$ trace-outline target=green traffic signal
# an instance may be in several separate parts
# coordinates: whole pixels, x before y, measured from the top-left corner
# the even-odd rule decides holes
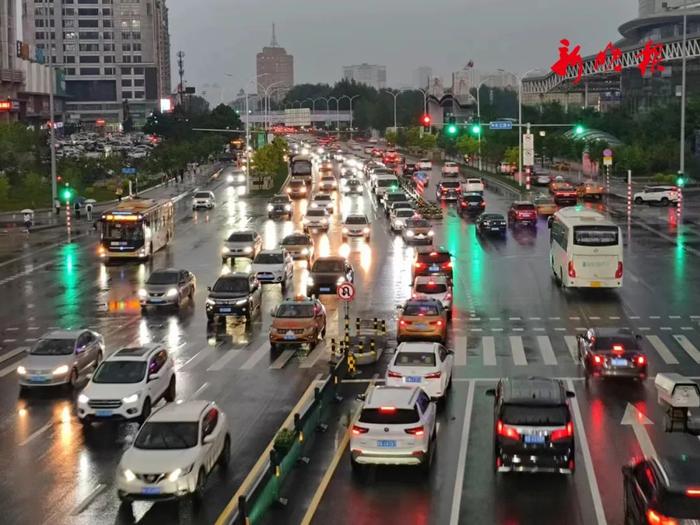
[[[575,136],[576,135],[582,135],[584,132],[584,127],[581,125],[576,125],[574,129]]]
[[[685,184],[685,178],[683,175],[679,175],[677,178],[676,183],[677,186],[682,188]]]
[[[72,194],[72,190],[69,188],[65,188],[62,193],[62,198],[63,196],[64,201],[68,202],[71,200]]]
[[[479,135],[481,132],[481,125],[479,124],[473,124],[471,128],[471,132],[476,135]]]
[[[447,134],[453,136],[457,134],[458,130],[457,126],[454,124],[449,124],[447,127]]]

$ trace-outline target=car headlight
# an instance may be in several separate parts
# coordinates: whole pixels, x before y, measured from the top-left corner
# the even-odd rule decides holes
[[[131,482],[135,480],[136,478],[135,474],[130,470],[128,469],[123,469],[122,473],[124,477],[127,482]]]
[[[301,250],[301,254],[303,255],[307,255],[309,254],[309,250],[308,248],[304,248]]]
[[[246,304],[248,301],[248,299],[246,297],[245,299],[241,299],[237,300],[235,304],[238,306]]]
[[[229,253],[230,251],[231,250],[227,247],[225,245],[222,249],[222,253],[225,254]]]
[[[345,277],[342,277],[342,276],[338,278],[336,284],[339,285],[343,284],[345,281]]]
[[[311,208],[315,208],[314,209],[318,208],[318,204],[317,202],[313,202],[312,204],[311,202]]]
[[[17,373],[20,375],[26,375],[26,369],[25,367],[20,365],[17,369]]]
[[[321,224],[325,224],[324,225],[328,223],[328,220],[324,218],[321,220]]]
[[[206,300],[206,304],[209,305],[214,305],[215,303],[216,302],[212,299],[211,298],[207,298]]]
[[[127,396],[122,399],[123,403],[128,404],[137,402],[139,398],[139,394],[138,393],[134,393],[133,395]]]
[[[234,180],[234,179],[233,175],[229,174],[227,177],[227,181],[228,183],[232,183]]]
[[[245,252],[243,253],[252,253],[253,249],[252,247],[248,246],[246,246],[243,251]]]
[[[69,369],[68,365],[62,365],[53,370],[52,374],[55,375],[63,375],[68,373]]]
[[[267,207],[267,211],[269,212],[273,211],[274,207],[272,204],[268,204]]]
[[[348,228],[347,227],[343,227],[342,229],[342,233],[345,234],[349,233],[348,232]]]
[[[312,286],[314,285],[314,281],[312,277],[308,276],[306,282],[307,286]]]
[[[412,237],[414,236],[414,232],[411,230],[407,230],[406,232],[406,236],[408,237]]]
[[[286,191],[287,193],[291,193],[292,189],[291,188],[287,188]]]
[[[243,175],[239,175],[238,178],[238,182],[241,183],[245,182],[245,176]]]
[[[400,219],[396,219],[395,221],[395,225],[398,226],[402,226],[404,225],[404,221]]]
[[[434,233],[431,229],[428,233],[429,238],[430,237],[434,236]]]
[[[291,205],[287,204],[284,207],[285,211],[291,211]]]
[[[370,229],[369,227],[365,227],[363,230],[363,233],[366,234],[370,233]]]
[[[140,289],[139,289],[137,293],[140,298],[144,298],[148,295],[146,290],[142,288]]]
[[[173,288],[175,287],[168,289],[167,293],[167,297],[175,297],[178,293],[178,292],[177,288]]]
[[[89,397],[84,394],[81,393],[78,397],[77,399],[78,403],[85,404],[87,404],[89,401]]]

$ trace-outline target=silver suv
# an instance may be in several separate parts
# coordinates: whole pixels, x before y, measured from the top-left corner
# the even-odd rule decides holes
[[[142,311],[145,311],[148,306],[172,306],[179,308],[186,299],[192,301],[195,293],[196,279],[190,271],[171,268],[153,270],[145,284],[144,288],[139,289],[138,293]]]
[[[245,257],[253,260],[262,248],[263,242],[261,237],[256,231],[250,230],[245,230],[232,233],[226,240],[222,249],[222,260],[224,263],[231,259],[238,257]]]
[[[678,203],[678,188],[674,186],[650,186],[644,188],[643,191],[634,194],[634,200],[635,204],[643,204],[656,203],[666,207],[670,203]]]

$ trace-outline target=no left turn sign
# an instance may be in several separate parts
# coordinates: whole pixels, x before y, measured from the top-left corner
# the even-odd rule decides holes
[[[355,290],[354,286],[350,283],[343,283],[337,287],[336,293],[339,300],[349,302],[353,300],[355,296]]]

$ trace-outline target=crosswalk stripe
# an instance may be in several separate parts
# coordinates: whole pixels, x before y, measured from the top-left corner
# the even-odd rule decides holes
[[[241,354],[242,350],[240,349],[229,349],[223,351],[223,355],[208,368],[207,367],[207,371],[217,371],[221,370],[231,361],[236,357]]]
[[[673,335],[674,338],[685,351],[696,363],[700,363],[700,352],[690,341],[685,335]]]
[[[455,335],[454,352],[455,352],[454,359],[454,366],[466,366],[467,362],[467,339],[466,335]]]
[[[496,366],[495,341],[493,336],[486,336],[482,338],[483,361],[484,366]]]
[[[241,367],[241,369],[246,370],[252,369],[265,355],[269,354],[269,341],[266,339],[262,339],[259,343],[249,357]]]
[[[271,364],[269,368],[274,369],[282,369],[296,352],[297,351],[289,349],[283,351],[277,359]]]
[[[573,361],[576,363],[578,362],[578,344],[576,336],[566,335],[568,336],[564,336],[565,342]]]
[[[657,352],[666,364],[678,364],[678,361],[667,346],[658,336],[652,335],[646,335],[647,339],[652,346]]]
[[[513,361],[516,366],[527,366],[528,363],[525,355],[523,343],[521,336],[509,336],[512,353]]]
[[[322,341],[316,345],[316,346],[306,357],[301,363],[300,368],[306,369],[314,366],[319,359],[327,350],[326,346],[325,341]]]
[[[546,365],[557,365],[557,360],[555,355],[553,349],[549,336],[537,336],[537,339],[541,354]]]

